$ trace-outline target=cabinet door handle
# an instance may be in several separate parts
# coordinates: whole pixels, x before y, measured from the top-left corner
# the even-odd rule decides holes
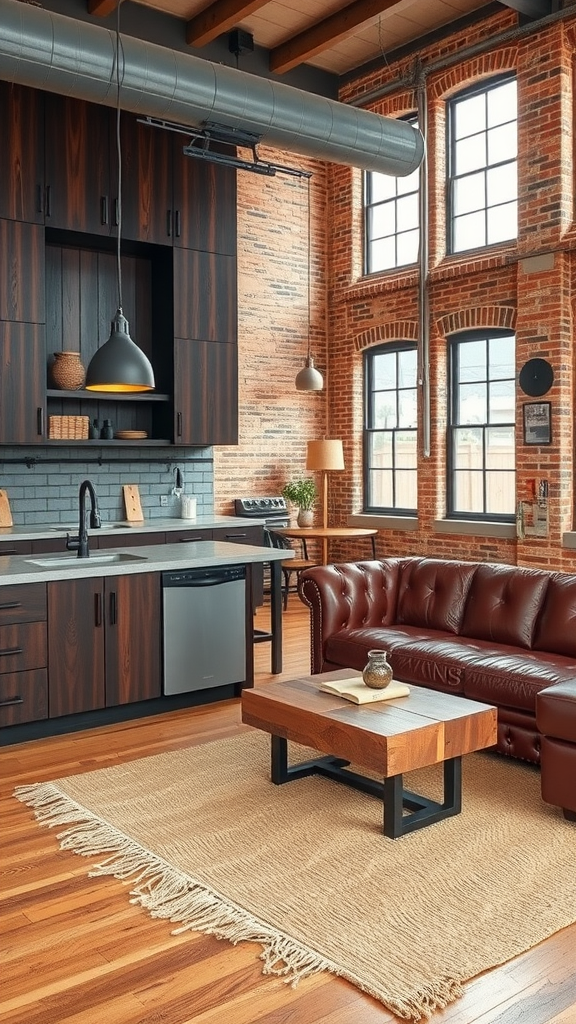
[[[44,213],[44,189],[42,185],[38,185],[37,190],[37,212]]]
[[[225,539],[235,540],[239,538],[246,538],[248,534],[239,532],[238,530],[233,533],[229,534],[225,534]]]
[[[180,437],[182,436],[182,413],[178,411],[177,416],[177,436]]]
[[[170,237],[172,236],[172,212],[169,208],[167,211],[167,236]]]
[[[1,547],[0,550],[0,555],[6,556],[7,555],[15,555],[19,552],[14,548],[5,548]],[[6,607],[18,607],[18,605],[0,605],[0,609]]]
[[[117,621],[117,608],[116,593],[111,591],[110,595],[109,608],[109,615],[110,625],[116,625]]]
[[[5,602],[0,604],[0,610],[16,609],[22,607],[21,602]],[[11,550],[7,553],[15,553],[17,552]],[[1,553],[6,553],[4,551]]]
[[[101,208],[101,225],[108,225],[109,219],[109,205],[108,196],[105,195],[100,198]]]
[[[0,649],[0,656],[9,656],[23,653],[23,649],[20,647],[15,647],[13,648]]]
[[[45,216],[50,217],[52,212],[51,209],[51,198],[52,194],[50,185],[47,185],[45,189]]]
[[[19,696],[0,701],[0,707],[7,707],[15,705],[23,704],[24,702],[23,698]]]
[[[202,541],[204,538],[201,536],[195,536],[197,537],[193,537],[179,538],[179,542],[186,543],[191,542]]]
[[[175,228],[174,233],[175,237],[180,237],[181,233],[181,220],[180,211],[176,209],[175,214]]]
[[[116,197],[114,207],[114,226],[119,226],[120,220],[119,199]]]
[[[37,407],[37,433],[40,437],[44,436],[44,411],[42,407]]]
[[[102,601],[101,596],[98,592],[94,596],[94,606],[95,626],[99,628],[102,624]]]

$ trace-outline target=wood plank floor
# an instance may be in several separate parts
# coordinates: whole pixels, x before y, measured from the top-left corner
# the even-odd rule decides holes
[[[113,878],[88,878],[90,860],[59,849],[54,832],[35,823],[31,811],[10,796],[15,785],[50,779],[234,734],[242,730],[238,700],[221,704],[8,747],[0,751],[1,868],[0,1020],[5,1024],[318,1024],[398,1024],[397,1018],[348,983],[325,973],[291,988],[278,979],[263,978],[256,945],[243,943],[236,946],[194,933],[171,937],[169,924],[151,919],[144,910],[130,905],[127,887]],[[576,1024],[576,929],[574,925],[505,965],[469,982],[463,998],[432,1018],[432,1024]],[[284,678],[309,669],[308,613],[293,596],[285,617]],[[268,643],[256,646],[257,683],[269,681],[270,652]],[[266,626],[267,609],[258,614],[258,626]]]

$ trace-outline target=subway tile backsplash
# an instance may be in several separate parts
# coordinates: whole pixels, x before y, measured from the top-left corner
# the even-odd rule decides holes
[[[78,515],[78,490],[83,479],[90,479],[95,488],[103,521],[125,520],[122,484],[138,484],[144,517],[148,520],[180,515],[180,499],[172,493],[177,468],[181,470],[185,494],[197,497],[197,515],[213,513],[214,504],[213,448],[116,448],[112,451],[97,447],[81,450],[73,446],[49,450],[42,448],[19,446],[0,446],[0,488],[7,490],[14,526],[68,523]],[[160,505],[163,495],[167,500],[167,505]]]

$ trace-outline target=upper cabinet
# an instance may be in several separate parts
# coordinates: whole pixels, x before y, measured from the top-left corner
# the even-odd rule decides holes
[[[118,218],[117,203],[117,179],[116,160],[112,161],[112,122],[110,109],[66,96],[46,94],[45,109],[45,226],[104,235],[115,233]]]
[[[233,168],[186,156],[182,152],[182,136],[177,136],[177,150],[174,161],[174,200],[176,208],[187,213],[180,217],[179,233],[175,239],[175,244],[190,249],[233,256],[237,254],[237,222],[236,213],[237,205],[236,172]]]
[[[0,137],[2,141],[0,148],[0,217],[34,223],[44,223],[44,173],[43,106],[44,98],[41,92],[11,83],[0,81]]]

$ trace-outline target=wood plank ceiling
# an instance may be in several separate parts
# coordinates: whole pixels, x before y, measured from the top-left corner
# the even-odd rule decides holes
[[[537,19],[557,8],[557,0],[508,0],[501,4],[486,0],[349,0],[257,0],[213,0],[207,5],[205,0],[138,0],[142,5],[173,15],[186,23],[186,41],[196,51],[218,37],[236,28],[252,35],[255,45],[268,50],[270,70],[280,75],[304,62],[336,75],[343,75],[372,60],[449,24],[462,16],[487,8],[512,7],[522,18]],[[88,0],[88,10],[93,15],[107,16],[115,9],[117,0]]]

